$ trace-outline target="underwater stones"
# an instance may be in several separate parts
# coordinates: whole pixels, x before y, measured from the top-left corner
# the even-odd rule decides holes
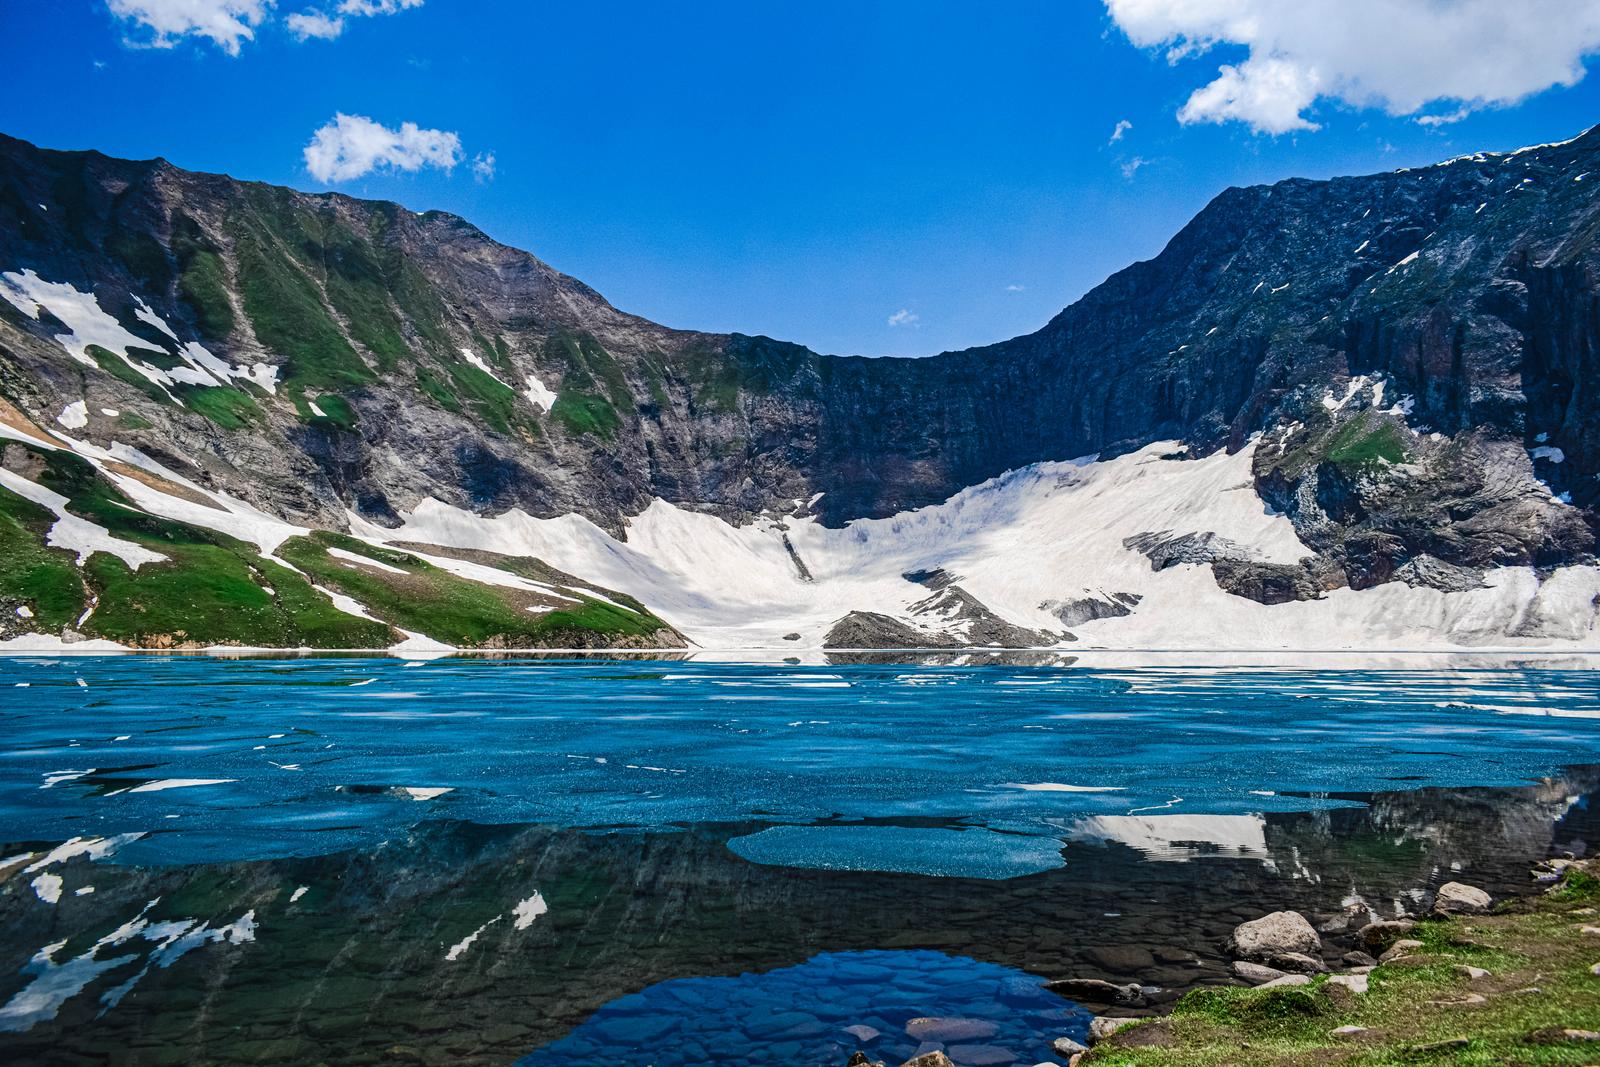
[[[960,1018],[919,1017],[909,1020],[904,1027],[907,1035],[920,1041],[936,1041],[946,1043],[975,1040],[994,1036],[998,1031],[998,1025],[983,1020]]]
[[[1294,911],[1279,911],[1237,926],[1227,943],[1227,949],[1236,957],[1256,959],[1290,953],[1312,954],[1320,952],[1321,940],[1316,931],[1304,917]]]
[[[1489,894],[1480,889],[1457,882],[1449,882],[1440,886],[1436,893],[1432,910],[1439,915],[1466,914],[1480,914],[1488,911],[1493,903]]]
[[[1136,1006],[1143,1006],[1146,1002],[1145,993],[1138,984],[1119,985],[1099,979],[1071,978],[1048,982],[1045,987],[1049,991],[1070,999],[1093,1004]]]
[[[605,1039],[622,1044],[645,1046],[661,1039],[678,1026],[678,1020],[657,1014],[640,1014],[614,1016],[596,1022],[595,1028]]]
[[[850,1035],[863,1043],[870,1043],[881,1035],[881,1031],[871,1026],[864,1024],[855,1024],[843,1028],[843,1032]]]
[[[998,1046],[957,1044],[949,1046],[947,1052],[951,1060],[960,1067],[998,1067],[1016,1062],[1017,1056],[1009,1050]]]
[[[1155,957],[1149,950],[1136,946],[1106,946],[1088,948],[1086,955],[1094,962],[1108,971],[1118,974],[1137,974],[1155,966]]]
[[[914,1057],[904,1062],[900,1067],[955,1067],[950,1058],[942,1051],[931,1051]]]

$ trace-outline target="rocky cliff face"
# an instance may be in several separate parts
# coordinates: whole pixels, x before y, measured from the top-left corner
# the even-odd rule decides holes
[[[1155,440],[1183,439],[1196,454],[1241,447],[1257,433],[1256,488],[1318,554],[1302,572],[1269,574],[1226,559],[1214,563],[1225,586],[1262,600],[1417,578],[1440,587],[1469,587],[1489,565],[1553,566],[1591,558],[1600,488],[1600,419],[1596,418],[1600,132],[1567,143],[1373,176],[1227,190],[1152,259],[1119,272],[1030,336],[917,361],[824,356],[768,338],[673,331],[617,310],[591,289],[447,214],[286,189],[0,139],[0,391],[33,419],[94,443],[126,442],[196,480],[299,523],[341,530],[348,510],[384,526],[428,496],[471,511],[585,515],[613,532],[656,497],[740,521],[762,511],[817,515],[829,525],[930,504],[1004,471],[1044,460],[1126,452]]]

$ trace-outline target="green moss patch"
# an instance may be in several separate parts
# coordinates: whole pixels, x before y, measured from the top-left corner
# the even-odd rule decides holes
[[[263,413],[253,398],[241,389],[230,387],[180,385],[176,387],[177,394],[186,405],[219,426],[231,430],[243,429],[263,418]]]

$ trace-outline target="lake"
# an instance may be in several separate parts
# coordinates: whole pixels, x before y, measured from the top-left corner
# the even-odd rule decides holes
[[[801,664],[631,658],[240,658],[143,656],[0,658],[0,1058],[25,1063],[362,1062],[579,1064],[842,1063],[857,1046],[889,1059],[935,1041],[965,1066],[1049,1061],[1051,1037],[1082,1034],[1089,1014],[1041,987],[1044,979],[1083,975],[1144,983],[1155,1003],[1227,977],[1218,943],[1236,923],[1279,907],[1331,913],[1353,898],[1398,914],[1453,877],[1501,894],[1527,890],[1530,860],[1589,848],[1600,836],[1600,676],[1582,659],[1423,658],[1362,666],[1350,659],[1237,667],[1201,662],[1096,663],[1094,656],[908,660],[870,655]]]

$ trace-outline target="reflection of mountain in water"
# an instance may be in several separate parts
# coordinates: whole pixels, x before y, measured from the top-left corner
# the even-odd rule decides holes
[[[127,937],[99,957],[113,963],[64,1000],[54,1017],[0,1038],[0,1055],[13,1062],[217,1063],[401,1057],[424,1063],[511,1060],[565,1033],[613,998],[671,978],[730,974],[796,964],[825,951],[924,948],[986,960],[1053,977],[1070,973],[1155,983],[1171,990],[1225,979],[1216,945],[1234,924],[1278,907],[1330,911],[1352,893],[1380,906],[1455,876],[1504,894],[1527,886],[1527,860],[1600,839],[1588,797],[1600,787],[1600,773],[1587,770],[1525,788],[1424,790],[1371,796],[1369,806],[1262,816],[1146,815],[1079,820],[1065,831],[1064,867],[1003,881],[784,868],[744,862],[725,847],[730,838],[760,831],[759,824],[700,826],[649,835],[429,822],[375,849],[321,857],[168,868],[130,868],[79,857],[50,868],[62,883],[52,905],[11,868],[0,902],[0,1004],[35,995],[50,972],[30,960],[51,945],[56,962],[76,958],[132,920],[208,922],[215,931],[253,912],[253,942],[219,936],[164,962],[153,958],[160,941]],[[97,1019],[105,994],[137,977],[118,1004]]]

